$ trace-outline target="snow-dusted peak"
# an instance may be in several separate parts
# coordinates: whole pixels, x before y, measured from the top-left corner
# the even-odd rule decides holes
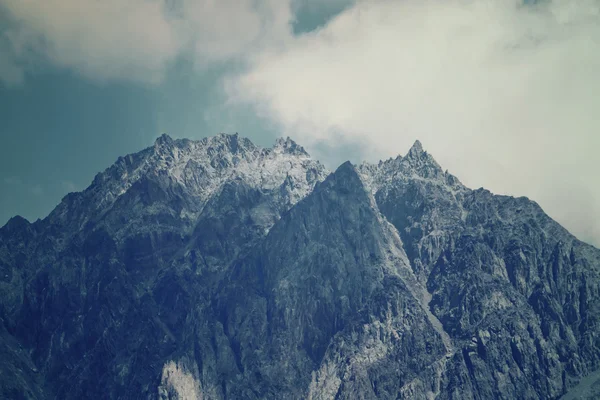
[[[407,156],[418,156],[424,153],[423,147],[421,142],[418,140],[416,140],[412,146],[407,154]]]
[[[206,143],[207,146],[213,149],[212,152],[219,151],[227,151],[233,154],[240,154],[257,151],[259,148],[247,138],[241,136],[237,133],[233,134],[221,133],[215,136],[205,138],[200,141],[202,143]]]
[[[301,155],[309,157],[309,155],[302,146],[299,145],[288,136],[287,138],[278,138],[272,148],[275,153],[283,153]]]
[[[155,141],[155,147],[158,147],[171,144],[175,141],[166,133],[163,133],[162,135],[158,137]]]
[[[428,152],[424,150],[421,142],[417,139],[408,152],[405,157],[399,156],[382,161],[376,164],[364,163],[359,166],[358,170],[363,180],[373,193],[377,191],[381,188],[400,181],[404,182],[411,180],[425,181],[434,184],[448,186],[449,189],[456,190],[460,189],[464,187],[457,178],[447,172],[444,172],[442,168]]]
[[[282,186],[282,196],[289,207],[311,192],[315,184],[323,180],[329,173],[322,164],[310,158],[303,148],[290,139],[278,139],[272,148],[262,148],[257,146],[248,139],[237,134],[221,134],[199,140],[174,139],[166,134],[161,135],[152,146],[138,153],[121,157],[109,168],[95,177],[93,184],[82,194],[90,199],[87,203],[101,214],[112,206],[120,196],[126,193],[139,181],[143,179],[155,180],[162,185],[172,186],[192,197],[195,210],[190,212],[191,217],[200,210],[211,196],[219,191],[226,182],[232,180],[241,180],[250,186],[262,190],[274,190]]]
[[[406,155],[403,159],[404,162],[409,164],[412,168],[416,169],[420,169],[424,167],[430,171],[431,173],[434,169],[437,172],[441,172],[442,170],[440,165],[436,161],[428,152],[424,150],[422,145],[420,141],[416,140],[412,147],[411,147]]]

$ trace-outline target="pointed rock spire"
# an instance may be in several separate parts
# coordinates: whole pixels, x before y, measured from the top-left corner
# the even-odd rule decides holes
[[[361,178],[360,177],[356,168],[350,161],[346,161],[336,169],[334,173],[330,175],[327,180],[332,180],[339,191],[346,193],[353,192],[362,196],[366,196],[367,191]]]
[[[9,221],[2,227],[10,231],[24,228],[30,225],[30,222],[25,218],[19,215],[17,215],[9,219]]]
[[[204,139],[206,143],[215,148],[219,148],[223,150],[227,150],[233,154],[237,154],[249,152],[256,150],[256,145],[246,137],[240,136],[238,132],[231,134],[222,132],[215,136],[209,137]]]
[[[173,142],[173,139],[166,133],[164,133],[156,139],[155,144],[155,145],[168,144]]]
[[[303,147],[299,145],[293,140],[289,136],[285,139],[282,137],[278,138],[274,144],[273,149],[277,152],[285,153],[290,154],[297,154],[308,155],[308,154]]]
[[[404,158],[402,162],[406,163],[412,167],[417,173],[424,177],[430,178],[436,176],[440,177],[444,175],[444,173],[440,166],[432,156],[428,152],[423,149],[422,143],[417,139]]]
[[[155,154],[164,156],[171,154],[173,149],[175,145],[174,144],[175,142],[168,134],[164,133],[156,139],[153,148]]]
[[[422,143],[418,140],[416,140],[412,146],[407,154],[407,156],[412,157],[417,157],[421,155],[426,152],[423,149]]]

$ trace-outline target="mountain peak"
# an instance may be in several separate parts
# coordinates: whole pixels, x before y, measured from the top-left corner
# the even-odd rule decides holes
[[[300,155],[304,155],[308,156],[308,154],[303,147],[299,145],[293,140],[289,136],[284,139],[283,137],[277,138],[273,148],[275,152]]]
[[[352,162],[348,160],[343,163],[337,168],[335,172],[341,172],[346,173],[346,171],[349,173],[356,173],[356,169]]]
[[[219,132],[215,137],[220,139],[228,141],[237,140],[239,139],[239,133],[235,132],[237,133],[232,134],[224,132]]]
[[[443,176],[443,171],[441,167],[433,157],[428,152],[423,149],[422,143],[418,140],[416,140],[406,155],[403,159],[403,162],[405,162],[413,168],[419,171],[425,177],[431,177],[435,175]]]
[[[251,187],[263,190],[272,190],[282,185],[287,178],[291,182],[289,190],[285,193],[288,204],[294,204],[311,191],[316,183],[324,180],[328,172],[318,161],[308,160],[303,149],[289,138],[278,141],[275,147],[279,149],[275,151],[257,146],[249,139],[238,134],[219,133],[199,140],[173,139],[165,133],[156,139],[154,145],[137,153],[121,157],[110,167],[96,176],[91,186],[85,190],[84,200],[78,200],[78,204],[82,202],[92,211],[86,211],[86,218],[93,214],[93,218],[100,218],[112,207],[116,200],[126,193],[139,182],[151,181],[185,194],[188,198],[186,215],[195,215],[213,195],[219,191],[223,184],[232,179],[241,178]],[[60,215],[65,210],[72,210],[78,208],[66,197],[53,215]]]
[[[168,134],[164,133],[156,139],[153,146],[154,152],[157,154],[169,153],[171,152],[175,142]]]
[[[21,229],[30,225],[31,223],[25,218],[19,215],[17,215],[9,219],[9,221],[2,227],[10,231],[14,230]]]
[[[408,156],[412,156],[412,157],[421,155],[421,154],[425,153],[422,144],[419,140],[416,140],[410,149],[407,155]]]
[[[346,161],[336,169],[336,171],[327,179],[331,179],[330,178],[336,182],[337,187],[345,191],[350,191],[358,193],[366,193],[366,188],[356,168],[350,161]]]
[[[257,149],[256,145],[249,139],[245,137],[240,137],[239,133],[232,134],[221,132],[215,136],[207,138],[208,142],[211,146],[224,146],[224,149],[227,149],[233,154],[243,153],[247,151],[253,151]]]
[[[164,133],[158,137],[155,141],[155,144],[159,145],[164,144],[168,144],[173,142],[173,139],[166,133]]]
[[[406,154],[375,165],[343,163],[332,174],[289,138],[277,140],[273,148],[264,148],[239,135],[222,134],[197,140],[158,138],[154,146],[118,159],[83,192],[67,195],[47,219],[30,225],[23,217],[12,218],[0,232],[0,351],[0,398],[59,398],[77,400],[82,397],[115,399],[134,394],[142,398],[201,396],[200,389],[207,387],[212,398],[327,398],[407,397],[426,398],[435,391],[439,398],[560,398],[577,382],[595,382],[598,372],[600,301],[600,251],[577,240],[528,199],[494,195],[485,190],[471,191],[441,169],[418,140]]]

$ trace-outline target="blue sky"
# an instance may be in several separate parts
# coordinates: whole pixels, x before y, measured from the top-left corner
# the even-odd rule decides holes
[[[501,1],[483,0],[223,0],[217,2],[206,0],[0,0],[0,225],[17,213],[31,220],[45,216],[67,192],[84,189],[98,173],[122,155],[143,149],[164,131],[175,137],[199,138],[221,132],[237,132],[266,147],[278,136],[291,136],[332,169],[346,159],[375,161],[405,152],[417,138],[435,158],[471,188],[485,187],[496,193],[530,197],[577,236],[600,246],[600,187],[597,176],[597,153],[600,146],[600,99],[600,6],[596,0]]]

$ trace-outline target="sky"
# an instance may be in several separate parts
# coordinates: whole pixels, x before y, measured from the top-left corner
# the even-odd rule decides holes
[[[600,35],[600,2],[593,0],[155,0],[0,0],[0,225],[16,214],[32,220],[44,217],[70,191],[83,190],[97,174],[121,156],[149,146],[161,133],[196,139],[222,132],[237,132],[266,147],[278,136],[290,136],[333,169],[345,160],[371,162],[405,153],[417,138],[438,162],[471,188],[485,187],[495,193],[529,197],[539,203],[547,213],[581,239],[600,246]]]

